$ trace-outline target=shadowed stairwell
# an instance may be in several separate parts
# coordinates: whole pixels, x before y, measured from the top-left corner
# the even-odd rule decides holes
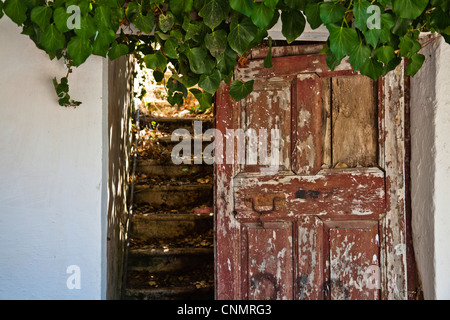
[[[182,299],[195,300],[214,299],[213,185],[213,167],[206,164],[175,165],[171,158],[171,150],[179,142],[170,140],[173,130],[182,128],[190,131],[193,137],[194,120],[202,121],[203,132],[213,125],[212,117],[204,114],[196,115],[189,112],[189,103],[181,108],[172,107],[163,99],[155,98],[145,108],[141,107],[138,126],[139,134],[133,198],[134,213],[131,218],[125,284],[123,299],[144,300],[171,300]],[[156,86],[151,93],[157,96],[164,93],[162,86]]]

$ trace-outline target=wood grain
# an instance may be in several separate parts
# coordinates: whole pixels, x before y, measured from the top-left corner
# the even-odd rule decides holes
[[[363,76],[354,76],[350,77],[338,77],[332,78],[332,165],[337,168],[348,167],[368,167],[375,166],[377,162],[377,101],[375,93],[373,81],[367,77]]]

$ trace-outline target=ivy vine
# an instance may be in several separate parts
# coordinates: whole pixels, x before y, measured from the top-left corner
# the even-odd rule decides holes
[[[420,32],[437,32],[450,44],[450,0],[281,0],[114,0],[0,0],[0,18],[5,15],[22,28],[22,33],[27,36],[52,59],[64,59],[69,71],[67,75],[54,83],[61,106],[76,106],[81,103],[70,98],[67,78],[73,67],[81,66],[91,54],[106,57],[112,60],[124,55],[137,53],[144,57],[145,64],[152,69],[156,80],[162,80],[167,68],[172,68],[173,74],[167,85],[170,103],[181,105],[190,90],[204,109],[210,107],[215,93],[222,81],[231,82],[230,94],[237,101],[246,97],[253,89],[253,81],[232,80],[234,67],[249,50],[268,38],[268,31],[281,19],[282,33],[289,44],[302,35],[307,21],[313,30],[323,25],[330,31],[325,50],[327,63],[332,71],[347,55],[354,70],[373,79],[377,79],[396,67],[403,58],[409,58],[407,74],[413,76],[421,67],[425,58],[419,51],[422,47],[418,40]],[[267,67],[272,67],[270,52],[263,64]],[[123,31],[132,27],[139,31],[132,34]]]

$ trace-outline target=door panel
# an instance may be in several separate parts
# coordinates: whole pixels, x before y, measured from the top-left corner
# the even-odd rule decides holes
[[[291,143],[290,135],[291,129],[291,83],[285,80],[274,78],[263,82],[259,81],[254,84],[254,90],[250,95],[242,104],[242,110],[241,115],[244,120],[241,128],[248,133],[248,144],[246,148],[246,159],[245,163],[242,167],[242,172],[260,172],[260,168],[266,168],[270,167],[271,148],[273,142],[272,139],[271,129],[279,129],[279,156],[277,160],[281,170],[289,170],[291,165],[290,155]],[[258,141],[266,141],[267,150],[258,150],[258,142],[253,140],[252,137],[258,137]],[[263,154],[267,157],[265,159],[261,158]]]
[[[320,170],[321,164],[321,122],[322,106],[321,102],[322,98],[321,81],[320,77],[315,73],[301,73],[296,76],[295,80],[294,100],[292,106],[293,117],[292,118],[292,159],[293,163],[292,170],[295,174],[302,175],[315,174]]]
[[[328,298],[334,300],[346,300],[350,299],[355,300],[379,299],[379,295],[377,282],[380,279],[373,279],[372,270],[379,270],[379,238],[378,223],[374,221],[354,222],[342,223],[326,223],[326,232],[328,237],[329,257],[329,269],[325,269],[328,273],[326,281]]]
[[[386,119],[392,119],[391,110],[382,103],[384,95],[382,88],[369,79],[353,72],[348,64],[344,63],[333,72],[327,69],[324,55],[301,55],[285,57],[274,57],[272,69],[264,69],[262,59],[250,60],[247,66],[237,69],[236,74],[243,80],[255,80],[255,91],[246,99],[238,103],[231,100],[228,93],[229,86],[221,86],[217,101],[216,129],[242,131],[248,135],[248,143],[234,148],[234,161],[216,166],[216,235],[217,297],[221,299],[377,299],[403,295],[403,282],[391,279],[383,266],[390,265],[401,272],[400,278],[404,278],[404,263],[397,257],[392,257],[394,247],[401,245],[403,211],[401,207],[391,209],[390,204],[402,194],[393,195],[390,182],[402,180],[402,169],[394,173],[392,168],[385,167],[390,161],[386,152]],[[258,148],[261,144],[259,130],[269,133],[273,128],[279,131],[279,166],[270,166],[262,162]],[[245,148],[245,160],[237,156],[239,148]],[[268,148],[274,144],[273,136],[268,134]],[[397,216],[400,220],[392,223],[391,216]]]
[[[366,167],[377,166],[377,147],[378,143],[377,134],[377,121],[378,119],[376,89],[375,83],[369,78],[361,75],[350,77],[333,77],[331,82],[332,116],[332,148],[332,166],[335,167]]]
[[[243,225],[243,233],[244,237],[242,242],[243,246],[242,250],[243,258],[243,291],[247,296],[248,299],[255,300],[275,299],[282,300],[293,300],[293,263],[292,224],[284,222],[274,222],[266,225],[266,228],[261,228],[259,224],[251,223]]]

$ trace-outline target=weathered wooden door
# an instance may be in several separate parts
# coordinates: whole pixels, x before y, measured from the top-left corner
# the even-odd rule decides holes
[[[331,73],[327,67],[324,55],[312,54],[317,46],[273,48],[273,67],[267,70],[263,66],[264,50],[254,50],[247,63],[236,70],[236,77],[244,81],[255,80],[253,94],[239,103],[234,102],[228,93],[229,87],[225,85],[220,88],[216,102],[216,127],[224,136],[223,160],[216,164],[215,200],[216,204],[216,287],[218,299],[406,299],[406,271],[404,209],[405,190],[403,124],[404,118],[403,71],[400,67],[377,82],[353,72],[350,65],[344,62]],[[276,155],[276,161],[264,162],[262,155]],[[255,156],[255,150],[262,145],[268,147]],[[237,140],[245,136],[246,146]],[[244,158],[240,152],[243,147],[245,151]]]

